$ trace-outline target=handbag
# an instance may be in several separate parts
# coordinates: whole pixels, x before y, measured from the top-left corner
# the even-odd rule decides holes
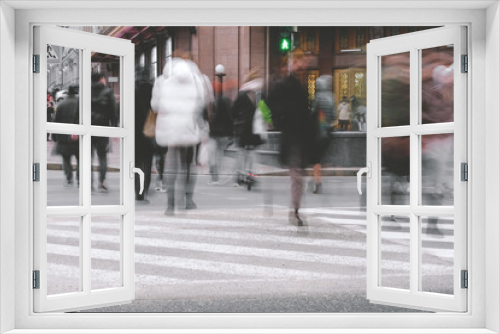
[[[151,138],[155,137],[156,127],[157,113],[156,113],[151,110],[150,110],[147,118],[143,128],[143,133],[145,137]]]

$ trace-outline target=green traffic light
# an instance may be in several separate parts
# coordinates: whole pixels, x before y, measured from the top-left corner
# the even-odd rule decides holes
[[[281,38],[280,43],[280,50],[283,51],[289,51],[290,49],[290,39],[286,38]]]

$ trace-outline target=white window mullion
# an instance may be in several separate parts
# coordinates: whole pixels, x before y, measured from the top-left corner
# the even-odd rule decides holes
[[[51,207],[47,207],[46,212],[47,216],[55,217],[56,216],[62,217],[63,216],[82,216],[86,215],[89,211],[90,209],[89,207],[79,206],[49,206]]]
[[[92,136],[109,137],[123,138],[130,135],[131,130],[127,128],[128,129],[121,128],[98,126],[91,126],[89,130]]]
[[[83,86],[80,90],[82,113],[81,111],[82,123],[87,131],[83,138],[80,148],[81,155],[80,172],[82,179],[80,183],[82,194],[82,203],[85,208],[90,210],[91,204],[91,180],[92,176],[91,157],[91,134],[90,130],[91,124],[91,76],[92,72],[91,65],[91,54],[92,50],[85,48],[83,49],[82,66],[82,79]],[[91,294],[91,214],[88,210],[82,219],[81,237],[82,267],[81,271],[82,291],[86,294]]]
[[[424,135],[443,134],[454,133],[454,126],[455,128],[454,122],[448,122],[446,123],[424,124],[414,125],[416,126],[412,127],[412,132],[419,135]]]
[[[380,265],[376,265],[380,259],[379,252],[380,247],[379,243],[378,232],[379,224],[377,215],[373,213],[373,208],[379,205],[380,192],[381,192],[379,184],[380,180],[379,162],[380,160],[380,139],[373,135],[375,129],[377,129],[380,123],[380,111],[381,104],[379,98],[380,85],[371,85],[367,84],[367,97],[373,102],[367,105],[367,165],[371,164],[371,178],[366,179],[367,201],[367,262],[374,265],[367,265],[367,291],[372,291],[377,287],[377,283],[380,279],[379,271]],[[380,81],[381,62],[380,57],[371,57],[367,59],[367,77],[375,81]],[[369,196],[371,188],[371,193],[376,193],[379,195]]]
[[[413,132],[419,123],[419,119],[421,106],[421,99],[420,84],[421,80],[420,65],[420,51],[414,48],[410,50],[410,126],[412,130],[410,134],[410,207],[416,207],[419,203],[419,187],[420,183],[419,170],[419,136]],[[412,211],[409,216],[410,220],[410,292],[413,294],[418,292],[419,285],[420,259],[418,218]]]
[[[135,287],[134,244],[135,200],[134,175],[130,173],[135,157],[135,144],[133,136],[133,132],[135,128],[135,117],[122,117],[123,121],[122,125],[125,131],[130,131],[122,138],[121,152],[120,156],[122,169],[121,178],[121,202],[128,213],[121,216],[122,246],[121,276],[125,289],[124,293],[129,295],[130,299],[133,299],[135,294]],[[121,96],[123,101],[120,105],[122,109],[121,111],[123,115],[134,115],[134,105],[135,107],[134,95],[127,94],[125,92],[134,91],[134,72],[124,70],[127,68],[133,68],[134,62],[133,54],[128,54],[122,57],[121,68],[121,74],[124,79],[121,88]]]
[[[58,123],[52,122],[47,124],[46,131],[49,133],[65,134],[70,135],[85,135],[88,131],[89,130],[87,126],[86,126],[75,124]]]
[[[374,136],[379,138],[396,137],[409,136],[412,130],[413,129],[409,126],[397,126],[393,127],[388,127],[378,128],[373,130],[373,134]]]
[[[81,275],[82,275],[81,280],[83,286],[82,291],[86,294],[91,294],[91,215],[87,214],[82,218],[81,238],[82,236],[81,243],[82,243],[81,250],[82,254],[81,259],[82,264]]]
[[[91,214],[96,215],[123,215],[129,212],[130,212],[130,208],[127,207],[122,205],[120,206],[104,205],[100,205],[98,206],[92,206],[90,209]]]

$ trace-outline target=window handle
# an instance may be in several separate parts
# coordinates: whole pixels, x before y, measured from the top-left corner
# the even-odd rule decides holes
[[[133,161],[129,163],[130,178],[133,179],[134,177],[134,173],[135,173],[139,174],[140,188],[139,194],[143,195],[142,194],[144,189],[144,172],[139,168],[134,167]]]
[[[358,192],[361,196],[362,193],[361,184],[361,178],[362,174],[366,173],[368,178],[371,178],[371,162],[368,162],[368,166],[360,169],[357,173],[357,188]]]

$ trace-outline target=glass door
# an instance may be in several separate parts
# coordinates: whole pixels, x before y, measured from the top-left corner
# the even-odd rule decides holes
[[[34,185],[34,275],[36,279],[34,286],[34,312],[65,311],[128,302],[134,299],[134,181],[132,171],[134,164],[134,45],[128,41],[61,28],[34,27],[34,53],[39,59],[34,75],[34,161],[38,166],[39,174]]]
[[[434,310],[465,311],[467,291],[461,284],[462,271],[467,269],[467,213],[467,183],[461,180],[461,163],[467,163],[467,140],[466,121],[467,99],[467,75],[462,69],[462,55],[466,55],[466,33],[463,27],[446,27],[375,40],[369,43],[367,50],[368,105],[367,160],[371,170],[367,182],[367,297],[371,302]]]

